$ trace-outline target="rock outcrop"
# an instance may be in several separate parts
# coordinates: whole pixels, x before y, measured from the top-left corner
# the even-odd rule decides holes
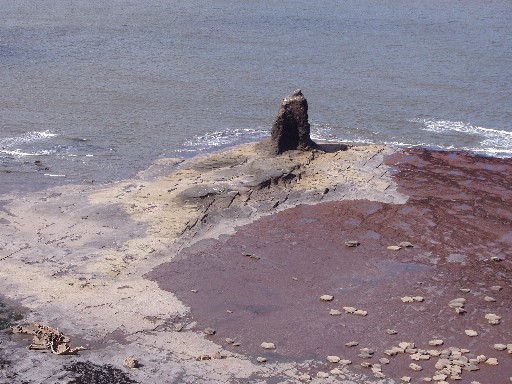
[[[306,150],[314,148],[317,146],[310,138],[310,125],[308,121],[308,104],[306,99],[300,89],[295,91],[289,96],[284,99],[281,105],[277,115],[273,122],[271,134],[271,149],[274,154],[280,154],[289,150]]]

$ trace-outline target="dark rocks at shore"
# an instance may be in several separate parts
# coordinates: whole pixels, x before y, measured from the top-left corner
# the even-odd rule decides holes
[[[310,125],[308,121],[308,103],[301,90],[297,90],[283,100],[277,115],[273,122],[271,134],[271,149],[273,153],[277,155],[289,150],[307,150],[317,147],[310,137]]]

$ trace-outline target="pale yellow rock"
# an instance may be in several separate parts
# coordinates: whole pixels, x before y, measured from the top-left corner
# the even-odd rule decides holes
[[[342,374],[342,371],[340,370],[341,369],[335,368],[331,370],[330,373],[330,374],[334,375],[338,375]]]
[[[337,363],[341,360],[339,356],[331,355],[332,356],[327,356],[327,360],[332,363]]]
[[[411,382],[411,377],[405,376],[401,377],[401,379],[402,381],[407,383]]]
[[[316,376],[319,378],[327,378],[331,375],[329,373],[320,371],[321,372],[318,372]]]
[[[401,297],[401,301],[405,303],[407,303],[414,302],[414,301],[413,297],[407,296],[403,296],[405,297]]]
[[[485,296],[484,299],[484,301],[489,302],[496,302],[496,299],[490,296]]]
[[[424,301],[424,297],[420,296],[414,296],[413,299],[415,302],[422,302]]]
[[[433,376],[433,380],[436,381],[444,381],[448,376],[446,374],[440,373],[442,374],[437,374]]]
[[[400,342],[398,346],[404,350],[411,348],[415,348],[415,344],[411,342]]]
[[[403,248],[401,247],[396,245],[392,245],[387,247],[388,250],[397,251]]]
[[[489,288],[493,291],[497,291],[496,292],[501,290],[503,288],[500,286],[492,286]]]
[[[385,365],[390,363],[390,360],[386,358],[382,357],[384,358],[380,358],[379,361],[381,364]]]
[[[479,334],[475,331],[470,329],[466,329],[468,330],[465,330],[465,334],[468,336],[473,337],[477,336]]]
[[[409,366],[409,368],[413,370],[414,371],[421,371],[423,369],[420,365],[413,363],[412,362]]]
[[[491,365],[498,365],[498,361],[497,358],[488,358],[485,362],[486,364]]]
[[[262,342],[261,345],[262,348],[267,349],[276,349],[276,347],[274,343],[270,342]]]
[[[438,346],[443,345],[444,341],[440,339],[432,339],[434,340],[430,340],[429,343],[430,346]]]
[[[357,310],[355,309],[357,308],[351,307],[346,306],[348,307],[343,307],[343,310],[347,313],[353,313]]]
[[[487,359],[488,358],[484,355],[478,355],[476,358],[477,362],[480,363],[485,362]]]
[[[342,312],[338,310],[334,309],[331,309],[329,313],[332,316],[337,316],[341,315]]]
[[[497,315],[491,313],[485,315],[485,319],[490,323],[488,324],[495,325],[500,324],[501,320],[501,317]]]
[[[352,364],[351,360],[345,359],[343,359],[339,361],[339,364],[344,365],[348,365]]]
[[[320,296],[320,300],[325,301],[332,301],[334,297],[332,295],[328,295],[327,294]]]
[[[354,311],[355,316],[356,315],[363,316],[367,316],[368,312],[364,310],[356,309],[358,310]]]
[[[495,344],[494,343],[493,348],[497,350],[502,351],[507,349],[507,346],[504,344]]]

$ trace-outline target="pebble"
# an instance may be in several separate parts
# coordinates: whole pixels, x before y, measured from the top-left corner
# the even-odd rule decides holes
[[[500,286],[492,286],[491,285],[490,290],[495,291],[496,291],[496,292],[501,290],[503,288]]]
[[[341,369],[335,368],[331,370],[330,373],[330,374],[334,375],[338,375],[342,374],[342,371],[340,370]]]
[[[206,328],[205,330],[204,328],[204,333],[207,335],[213,335],[217,332],[212,328]]]
[[[412,248],[413,246],[413,244],[409,242],[405,241],[399,243],[399,246],[403,248]]]
[[[339,361],[339,364],[344,365],[348,365],[352,364],[351,360],[345,359],[343,359]]]
[[[474,337],[478,335],[479,334],[475,331],[470,329],[466,330],[465,329],[465,333],[467,336]]]
[[[260,363],[264,363],[267,362],[267,358],[263,357],[257,357],[257,361]]]
[[[344,345],[346,346],[351,347],[357,346],[359,343],[355,341],[350,341],[352,342],[348,342]]]
[[[236,347],[238,347],[242,345],[238,342],[234,342],[232,345]]]
[[[338,310],[334,309],[331,309],[329,313],[332,316],[337,316],[341,315],[342,312]]]
[[[380,358],[379,361],[381,364],[385,365],[390,363],[390,360],[386,358],[382,357],[384,358]]]
[[[329,373],[320,371],[321,372],[318,372],[316,376],[319,378],[328,378],[330,376]]]
[[[374,372],[374,377],[381,379],[385,378],[386,376],[380,371],[376,371],[378,372]]]
[[[225,342],[229,344],[233,344],[234,342],[234,340],[230,338],[225,338]]]
[[[430,356],[435,357],[439,356],[441,353],[440,351],[434,350],[428,350],[427,352]]]
[[[354,313],[356,310],[356,308],[352,307],[343,307],[344,311],[347,313]]]
[[[464,307],[466,300],[465,298],[457,298],[452,300],[447,304],[452,308],[460,308]]]
[[[444,341],[440,339],[432,339],[434,340],[430,340],[429,343],[430,346],[438,346],[443,345]]]
[[[130,357],[126,357],[123,362],[123,366],[124,366],[130,369],[134,369],[139,367],[139,362],[134,357],[128,356]]]
[[[500,257],[494,256],[490,258],[492,259],[490,260],[494,261],[499,262],[504,260]]]
[[[486,364],[493,365],[498,365],[498,360],[495,358],[488,358],[485,362]]]
[[[332,363],[337,363],[341,360],[339,356],[331,355],[333,356],[327,356],[327,360]]]
[[[326,295],[328,294],[320,296],[320,300],[325,301],[331,301],[333,300],[333,296],[331,295]]]
[[[355,316],[356,315],[363,316],[367,316],[368,312],[364,310],[356,309],[358,310],[354,311]]]
[[[385,332],[387,333],[385,334],[392,335],[396,335],[398,332],[395,330],[391,329],[387,329]]]
[[[413,363],[412,362],[409,366],[409,368],[413,370],[414,371],[421,371],[423,369],[420,365]]]
[[[298,377],[298,379],[301,381],[310,381],[312,379],[310,375],[308,374],[303,374]]]
[[[190,291],[193,293],[197,293],[199,291],[196,289],[191,289]]]
[[[507,347],[505,344],[494,344],[493,348],[497,350],[502,351],[508,348]]]
[[[432,377],[434,381],[444,381],[448,376],[446,374],[440,373],[442,374],[437,374]]]
[[[267,349],[275,349],[276,347],[274,343],[268,342],[262,342],[261,345],[262,348]]]
[[[400,342],[398,346],[404,350],[412,348],[415,348],[415,344],[411,342]]]
[[[414,302],[414,299],[412,297],[408,296],[403,296],[405,297],[401,297],[401,301],[405,303]]]
[[[496,302],[496,299],[492,297],[488,296],[485,296],[484,299],[486,302]]]
[[[500,324],[501,318],[501,317],[497,315],[490,313],[492,314],[487,314],[485,315],[485,319],[489,321],[487,322],[492,325],[495,325]]]
[[[397,251],[403,248],[401,247],[396,245],[392,245],[387,247],[388,250]]]
[[[362,362],[361,361],[360,366],[364,368],[368,368],[372,366],[372,364],[368,362]]]
[[[356,240],[350,240],[345,242],[345,245],[349,247],[356,247],[360,245],[360,242]]]
[[[183,328],[183,325],[180,323],[176,323],[178,324],[174,324],[174,329],[176,332],[180,332]]]
[[[464,288],[460,288],[460,291],[464,293],[469,293],[471,290],[472,289]]]
[[[404,382],[409,383],[411,381],[411,377],[406,376],[402,376],[404,377],[401,377],[401,380]]]

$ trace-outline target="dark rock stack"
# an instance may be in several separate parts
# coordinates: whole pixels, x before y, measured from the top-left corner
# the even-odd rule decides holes
[[[310,139],[310,125],[308,121],[308,106],[307,101],[300,89],[295,91],[289,96],[284,99],[281,105],[277,115],[273,122],[271,136],[271,149],[274,154],[280,154],[289,150],[309,150],[318,146]]]

